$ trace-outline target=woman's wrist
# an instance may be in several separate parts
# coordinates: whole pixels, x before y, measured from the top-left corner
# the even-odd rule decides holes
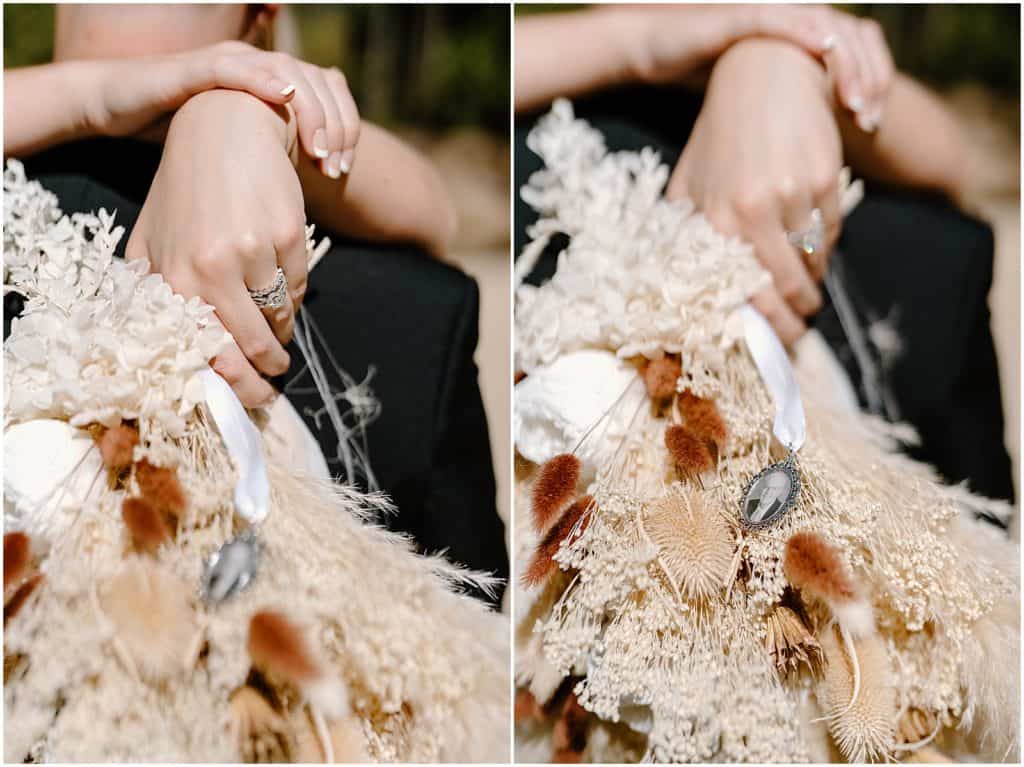
[[[752,70],[764,71],[766,61],[771,60],[774,69],[781,65],[787,70],[787,80],[799,78],[800,82],[813,88],[834,109],[835,103],[826,72],[818,61],[806,52],[789,42],[765,38],[748,38],[736,43],[728,48],[717,60],[712,77],[730,76],[735,72],[741,75]]]
[[[255,97],[240,91],[217,89],[200,93],[190,98],[177,112],[171,122],[172,128],[177,124],[213,121],[233,123],[241,130],[263,131],[271,135],[295,164],[298,157],[298,145],[294,114],[289,107],[280,107],[268,104]]]

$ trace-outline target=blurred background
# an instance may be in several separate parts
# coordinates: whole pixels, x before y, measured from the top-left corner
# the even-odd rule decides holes
[[[511,488],[509,410],[511,387],[509,320],[510,232],[510,13],[508,5],[329,5],[281,5],[274,27],[274,47],[321,66],[336,66],[345,73],[362,116],[392,129],[434,160],[442,172],[459,212],[460,229],[450,258],[478,280],[481,297],[480,339],[476,356],[498,483],[498,511],[507,523]],[[4,4],[4,67],[45,63],[51,59],[54,24],[53,4]]]

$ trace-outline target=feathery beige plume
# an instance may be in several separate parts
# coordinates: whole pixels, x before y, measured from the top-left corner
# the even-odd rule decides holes
[[[830,628],[823,632],[821,643],[825,659],[825,665],[823,677],[817,688],[818,701],[824,712],[833,739],[845,758],[853,763],[886,758],[895,745],[897,711],[895,690],[892,685],[890,663],[884,645],[876,634],[853,642],[860,669],[860,691],[855,697],[855,680],[853,661],[834,629]]]
[[[724,588],[730,573],[734,551],[734,544],[727,521],[708,505],[701,493],[691,492],[676,483],[650,505],[642,524],[647,536],[659,549],[659,561],[674,586],[688,599],[706,599],[720,593]]]
[[[202,633],[191,602],[192,587],[151,560],[133,556],[124,562],[119,572],[100,588],[98,601],[103,614],[113,625],[115,649],[130,671],[145,679],[162,680],[185,671],[194,663]]]
[[[780,673],[786,675],[797,673],[803,664],[814,674],[820,673],[823,662],[823,654],[820,644],[810,632],[799,615],[788,606],[779,605],[767,616],[766,623],[765,647],[772,656]]]

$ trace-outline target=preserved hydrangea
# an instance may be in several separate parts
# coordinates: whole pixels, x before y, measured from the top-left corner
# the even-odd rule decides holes
[[[56,197],[37,182],[27,180],[21,163],[11,159],[4,174],[4,290],[20,293],[26,300],[23,316],[13,319],[11,337],[6,341],[5,390],[7,422],[19,422],[39,418],[59,418],[80,426],[95,422],[111,426],[125,419],[136,419],[173,437],[183,434],[185,419],[203,395],[195,376],[230,338],[213,317],[213,308],[197,298],[187,300],[175,294],[158,274],[147,274],[148,264],[143,261],[125,262],[112,255],[124,231],[109,213],[61,215]]]

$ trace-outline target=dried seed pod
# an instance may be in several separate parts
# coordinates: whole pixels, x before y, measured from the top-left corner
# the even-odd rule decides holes
[[[172,468],[155,466],[144,459],[135,465],[135,476],[143,496],[154,507],[159,511],[179,518],[186,508],[186,497],[183,489],[178,479],[176,470]]]
[[[817,689],[818,700],[828,720],[830,733],[847,761],[858,763],[886,758],[895,743],[896,709],[896,695],[892,683],[888,656],[881,640],[875,635],[854,642],[856,659],[847,652],[834,630],[824,631],[821,640],[825,661],[823,678]],[[854,663],[859,664],[859,694],[855,695],[857,684]]]
[[[648,361],[644,366],[642,372],[644,381],[648,395],[655,404],[662,404],[669,400],[675,395],[677,382],[681,375],[681,365],[679,357],[670,355],[665,355],[659,358]]]
[[[649,507],[643,521],[643,528],[648,537],[659,549],[658,560],[675,587],[688,599],[707,599],[721,592],[730,574],[735,546],[728,526],[724,518],[707,505],[701,495],[686,492],[677,483]]]
[[[532,506],[534,527],[540,535],[545,533],[565,506],[570,502],[575,493],[580,474],[581,465],[579,459],[570,454],[559,454],[543,464],[532,491]]]
[[[529,587],[535,586],[546,580],[556,568],[554,557],[564,541],[568,540],[574,529],[576,537],[583,534],[589,521],[588,512],[595,503],[590,495],[584,495],[568,507],[556,523],[552,526],[539,544],[531,561],[523,577],[524,584]]]
[[[874,620],[871,607],[862,590],[844,565],[837,549],[815,532],[799,532],[790,537],[785,546],[783,565],[784,572],[791,585],[826,603],[842,627],[856,639],[874,633]]]
[[[5,592],[23,579],[28,572],[31,561],[31,542],[29,536],[22,532],[13,532],[4,535],[4,562],[3,566],[4,574],[3,584]]]
[[[713,459],[705,443],[684,426],[673,423],[666,430],[664,440],[667,449],[679,473],[683,478],[692,480],[697,478],[704,472],[710,470],[713,466]]]
[[[789,607],[779,605],[767,616],[766,623],[765,647],[772,656],[779,671],[784,675],[798,672],[801,665],[805,666],[814,674],[820,673],[823,662],[823,654],[820,644],[810,632],[798,614]]]
[[[145,498],[125,498],[122,504],[122,517],[130,533],[136,551],[153,554],[163,544],[173,539],[174,535],[163,514],[159,511]]]
[[[109,470],[120,471],[132,465],[134,448],[139,443],[139,433],[135,428],[122,424],[105,430],[98,440],[99,449],[104,464]]]

